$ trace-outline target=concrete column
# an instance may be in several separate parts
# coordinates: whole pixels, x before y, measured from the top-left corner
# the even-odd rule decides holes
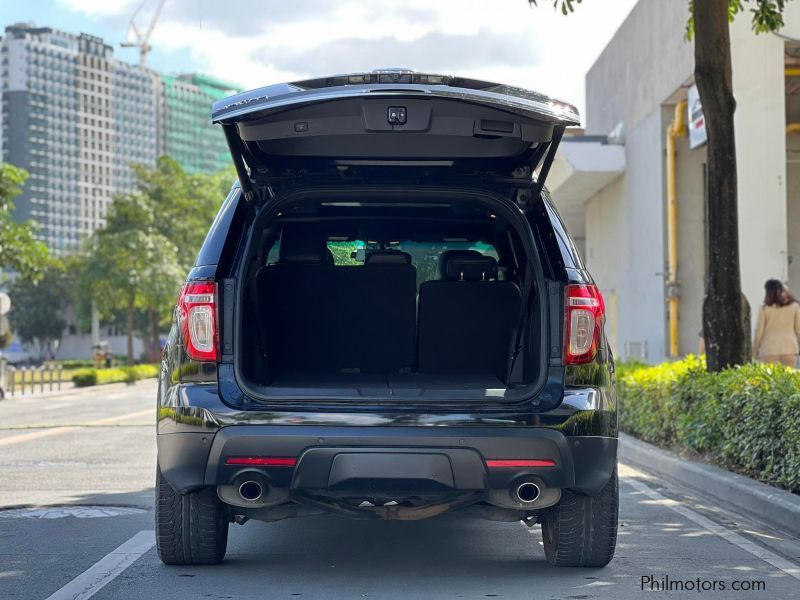
[[[749,301],[754,314],[763,299],[763,283],[768,278],[788,279],[787,250],[787,222],[784,51],[784,39],[770,34],[757,35],[751,31],[751,14],[746,10],[731,24],[731,36],[733,71],[733,89],[737,104],[735,116],[737,155],[739,226],[742,281],[743,290]]]
[[[91,310],[91,341],[93,347],[99,344],[100,340],[99,312],[95,303],[92,301]]]

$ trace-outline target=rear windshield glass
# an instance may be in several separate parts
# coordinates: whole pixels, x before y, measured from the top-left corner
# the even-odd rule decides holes
[[[405,241],[399,241],[382,244],[371,240],[351,240],[329,239],[326,244],[336,266],[364,266],[366,254],[372,250],[389,249],[405,252],[411,256],[411,261],[417,272],[417,286],[427,281],[440,279],[439,268],[439,259],[442,253],[449,250],[475,250],[500,262],[497,249],[491,244],[482,241],[456,240],[447,240],[431,242]],[[267,264],[274,264],[278,261],[280,254],[280,241],[276,241],[268,253]],[[501,266],[499,270],[498,278],[504,279],[504,270]]]
[[[499,257],[496,249],[492,245],[479,241],[446,241],[439,243],[405,241],[390,247],[410,254],[412,262],[417,271],[417,286],[427,281],[440,279],[439,268],[439,258],[442,253],[448,250],[475,250],[498,261]],[[502,271],[500,277],[502,278]]]
[[[411,261],[417,272],[417,287],[426,281],[440,279],[439,268],[439,257],[446,250],[475,250],[498,261],[499,257],[496,248],[490,244],[479,241],[456,241],[426,242],[404,241],[390,243],[383,246],[374,242],[358,240],[354,241],[343,241],[329,240],[327,244],[329,250],[333,256],[334,265],[348,266],[364,264],[366,254],[372,250],[389,249],[405,252],[411,256]]]
[[[365,242],[361,241],[344,241],[328,240],[327,245],[328,249],[332,255],[334,264],[338,266],[357,265],[363,265],[366,246]]]

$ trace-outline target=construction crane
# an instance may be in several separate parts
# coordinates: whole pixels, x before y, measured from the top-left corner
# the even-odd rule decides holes
[[[123,42],[120,46],[125,48],[134,47],[139,48],[140,61],[139,63],[141,67],[146,67],[147,63],[147,56],[152,48],[149,41],[155,26],[159,18],[166,0],[159,0],[158,4],[147,29],[144,34],[140,31],[135,22],[137,16],[144,6],[146,2],[142,2],[133,14],[130,20],[130,29],[133,33],[136,41],[132,42]]]

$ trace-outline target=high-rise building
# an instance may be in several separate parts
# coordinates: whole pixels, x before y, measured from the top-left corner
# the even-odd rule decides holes
[[[208,172],[222,169],[230,165],[230,157],[223,133],[211,123],[209,113],[211,104],[216,101],[239,91],[235,86],[210,77],[194,74],[176,76],[162,76],[161,105],[161,113],[163,118],[160,153],[172,156],[189,172]]]
[[[0,42],[0,92],[2,96],[2,129],[0,137],[0,158],[29,171],[30,177],[16,201],[18,220],[35,220],[40,226],[37,235],[57,255],[77,250],[84,238],[96,228],[104,226],[108,207],[115,194],[132,190],[135,180],[130,166],[131,162],[153,167],[159,154],[170,154],[189,172],[218,170],[231,164],[223,133],[210,122],[211,103],[236,91],[234,86],[200,75],[162,76],[146,68],[115,59],[112,47],[100,38],[83,33],[78,35],[31,24],[8,25]]]
[[[100,38],[86,34],[75,35],[47,27],[19,24],[7,27],[0,46],[0,88],[2,92],[3,160],[28,170],[30,177],[16,203],[18,219],[36,221],[40,227],[37,236],[55,253],[75,251],[83,238],[96,228],[104,225],[108,206],[114,194],[131,189],[130,162],[154,163],[157,151],[156,101],[157,77],[149,71],[114,60],[112,48]]]

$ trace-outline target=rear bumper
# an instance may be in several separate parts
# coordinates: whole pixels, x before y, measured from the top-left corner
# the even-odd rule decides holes
[[[616,466],[617,438],[601,436],[564,436],[560,431],[541,427],[381,427],[258,425],[231,425],[214,432],[179,432],[158,434],[158,460],[163,475],[181,494],[205,486],[229,486],[246,470],[260,472],[277,488],[305,493],[330,493],[360,485],[391,484],[429,491],[489,493],[507,489],[520,479],[540,480],[547,488],[568,489],[589,495],[598,494]],[[255,467],[225,464],[229,457],[289,457],[298,459],[295,466]],[[493,459],[550,459],[555,466],[488,468],[486,461]]]

